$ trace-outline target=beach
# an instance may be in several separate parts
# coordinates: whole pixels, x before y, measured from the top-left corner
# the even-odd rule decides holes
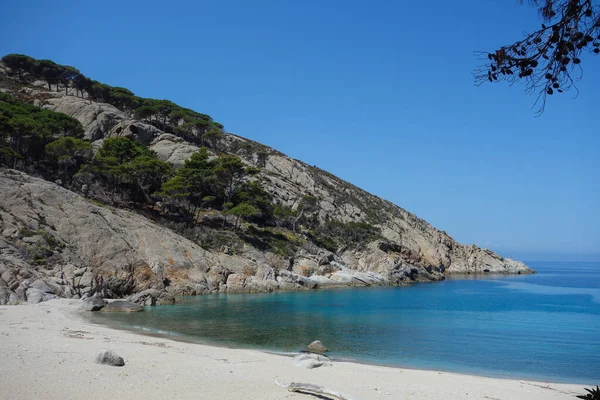
[[[574,395],[583,393],[583,385],[562,384],[481,377],[444,372],[404,369],[334,361],[332,365],[309,370],[295,366],[291,357],[252,350],[223,348],[148,336],[91,324],[84,319],[77,300],[57,299],[35,305],[0,306],[0,397],[8,399],[79,399],[83,396],[87,399],[137,399],[315,399],[309,394],[288,392],[285,386],[293,382],[316,384],[343,394],[352,400],[387,399],[491,399],[496,400],[573,399]],[[110,349],[125,359],[127,365],[119,367],[96,364],[94,360],[102,349]]]

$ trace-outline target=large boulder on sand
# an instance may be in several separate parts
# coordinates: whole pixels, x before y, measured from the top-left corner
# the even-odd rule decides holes
[[[138,304],[133,303],[128,301],[117,300],[109,303],[102,308],[101,312],[139,312],[143,311],[143,306]]]
[[[84,299],[80,307],[82,310],[89,311],[98,311],[104,308],[105,304],[106,304],[102,298],[96,297],[89,297],[91,298]]]
[[[328,351],[328,349],[322,344],[320,340],[315,340],[307,346],[308,350],[315,352],[323,353]]]
[[[123,358],[119,356],[111,350],[103,350],[95,359],[96,363],[101,364],[113,366],[124,366],[125,362]]]
[[[0,305],[14,305],[19,303],[19,299],[17,294],[13,291],[9,289],[2,278],[0,276]]]
[[[30,286],[27,290],[26,293],[28,303],[32,304],[36,304],[42,302],[57,298],[53,291],[44,281],[40,280],[35,280]]]
[[[298,367],[308,369],[312,369],[317,368],[323,366],[332,366],[331,360],[327,357],[322,355],[316,354],[306,353],[302,353],[294,358],[294,365]]]

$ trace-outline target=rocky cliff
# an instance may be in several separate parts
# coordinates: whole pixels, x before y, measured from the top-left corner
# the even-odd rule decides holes
[[[223,247],[209,249],[199,240],[187,239],[137,213],[95,202],[60,186],[13,170],[0,171],[0,305],[24,300],[37,301],[54,296],[83,297],[101,289],[109,296],[125,296],[151,288],[178,294],[197,294],[216,291],[235,292],[291,290],[344,285],[390,285],[418,281],[442,280],[445,274],[526,273],[534,272],[522,263],[501,257],[489,250],[458,243],[445,233],[396,205],[364,191],[324,171],[288,157],[266,146],[235,135],[226,133],[219,141],[219,151],[239,156],[246,164],[260,168],[259,176],[265,188],[279,203],[294,208],[307,194],[318,199],[317,218],[322,221],[366,222],[380,229],[380,237],[362,246],[342,249],[334,253],[298,236],[293,236],[293,254],[281,254],[236,239],[235,235],[225,232]],[[86,137],[97,147],[107,137],[128,136],[139,140],[156,152],[161,159],[181,166],[199,147],[139,120],[111,105],[68,94],[46,90],[44,81],[29,85],[5,86],[4,90],[16,92],[34,104],[74,117],[83,125]]]

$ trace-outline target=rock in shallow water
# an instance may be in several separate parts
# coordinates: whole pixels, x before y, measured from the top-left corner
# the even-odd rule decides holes
[[[147,306],[151,306],[169,304],[175,304],[175,298],[172,294],[154,289],[148,289],[139,293],[135,294],[128,298],[128,301],[138,304]]]
[[[101,310],[103,312],[139,312],[143,311],[143,306],[128,301],[116,300],[118,301],[111,302],[104,306]]]
[[[329,351],[328,350],[323,344],[322,344],[320,340],[315,340],[306,347],[311,351],[321,353]]]
[[[124,366],[125,362],[123,358],[119,356],[111,350],[103,350],[96,358],[96,363],[101,364],[113,366]]]

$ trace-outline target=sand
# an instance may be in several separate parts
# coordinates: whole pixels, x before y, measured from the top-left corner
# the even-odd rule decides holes
[[[334,361],[333,366],[308,370],[295,367],[291,358],[252,350],[229,349],[152,337],[91,324],[85,321],[78,309],[79,301],[58,299],[36,305],[0,306],[0,399],[262,399],[300,399],[313,400],[318,398],[307,394],[291,393],[277,383],[305,382],[325,386],[354,400],[385,399],[486,399],[497,400],[574,399],[574,395],[583,393],[583,386],[480,377],[443,372],[393,368]],[[111,349],[126,360],[124,368],[96,364],[93,360],[102,349]]]

